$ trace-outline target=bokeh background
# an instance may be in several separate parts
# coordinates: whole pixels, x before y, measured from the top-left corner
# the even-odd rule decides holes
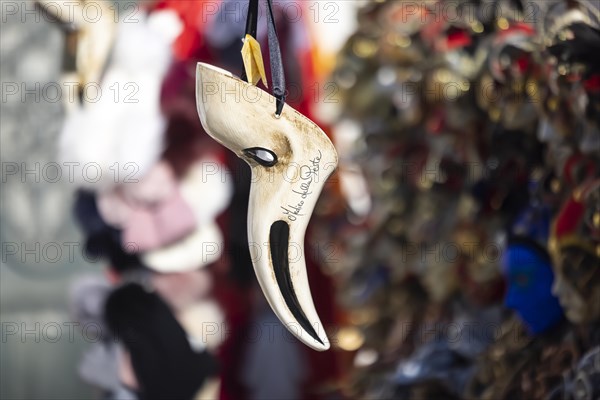
[[[274,8],[288,85],[288,103],[319,124],[336,145],[341,162],[323,191],[306,236],[307,269],[316,308],[329,334],[333,349],[317,354],[289,336],[267,305],[257,285],[247,249],[245,224],[250,173],[246,165],[207,136],[196,118],[194,67],[199,60],[242,74],[241,50],[248,2],[232,0],[84,1],[4,1],[0,2],[0,81],[1,233],[0,319],[2,324],[0,398],[5,399],[132,398],[122,386],[134,387],[148,377],[122,357],[129,342],[108,329],[103,301],[129,281],[152,285],[184,330],[197,353],[210,353],[219,364],[213,372],[221,386],[212,395],[223,399],[280,398],[340,399],[367,398],[597,399],[600,394],[600,66],[600,5],[595,0],[490,0],[274,1]],[[198,261],[199,251],[188,252],[174,262],[159,251],[179,242],[159,233],[183,230],[193,213],[196,228],[219,232],[211,241],[221,245],[214,259]],[[168,192],[181,193],[161,230],[146,224]],[[270,79],[263,3],[258,35]],[[160,331],[160,324],[149,315],[140,333]],[[125,238],[144,248],[129,258]],[[157,372],[156,379],[168,388],[174,376]],[[96,162],[104,179],[83,167]],[[128,183],[128,177],[139,178],[144,185]],[[143,312],[120,316],[133,321]]]
[[[103,276],[103,263],[83,253],[84,238],[73,217],[74,194],[77,189],[73,182],[82,171],[72,166],[72,171],[59,158],[59,137],[65,121],[66,109],[77,101],[70,95],[76,92],[72,83],[77,80],[63,77],[69,68],[65,48],[74,44],[67,39],[70,23],[98,21],[96,2],[100,3],[106,18],[135,24],[146,7],[152,7],[151,1],[120,1],[93,2],[83,14],[81,2],[62,9],[63,21],[58,21],[32,1],[2,2],[0,32],[2,96],[1,109],[1,143],[2,177],[0,226],[2,241],[1,277],[0,281],[2,334],[0,397],[4,399],[65,399],[98,398],[98,390],[83,382],[78,373],[78,368],[83,352],[99,340],[96,331],[81,332],[69,310],[70,290],[74,282],[83,276]],[[294,3],[289,10],[292,20],[305,18],[307,13],[335,13],[335,17],[325,25],[322,17],[314,18],[314,35],[318,36],[323,56],[331,60],[356,25],[354,16],[358,1],[326,7],[325,5]],[[194,20],[198,32],[203,32],[207,21],[215,18],[221,2],[183,2],[188,4],[197,3],[198,12]],[[230,8],[235,11],[230,20],[243,28],[246,19],[242,12],[248,5],[240,3]],[[239,53],[234,49],[228,57],[238,62]],[[47,2],[50,10],[62,2]],[[153,42],[147,41],[144,46],[151,47]]]

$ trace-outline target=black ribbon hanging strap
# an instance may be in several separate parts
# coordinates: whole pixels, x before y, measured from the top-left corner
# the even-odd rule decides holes
[[[286,87],[284,71],[281,52],[276,29],[275,21],[272,8],[272,0],[267,0],[268,10],[267,14],[268,24],[268,41],[270,61],[271,70],[272,88],[273,94],[277,101],[276,108],[276,116],[280,116],[285,103],[285,93]]]
[[[259,0],[249,0],[249,5],[245,33],[250,35],[256,38],[257,36],[257,28],[258,16],[259,8],[258,10]]]
[[[267,17],[269,54],[271,71],[271,83],[273,96],[276,98],[276,116],[280,116],[285,103],[285,92],[286,88],[284,71],[281,51],[276,28],[272,4],[272,0],[267,0]],[[246,33],[257,39],[257,28],[259,8],[259,0],[249,0],[249,4],[246,25]],[[242,75],[243,80],[248,81],[244,68]]]

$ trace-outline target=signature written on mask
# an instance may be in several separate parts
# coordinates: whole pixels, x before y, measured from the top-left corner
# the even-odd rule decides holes
[[[299,198],[297,203],[294,205],[280,206],[284,213],[291,222],[296,221],[298,216],[305,216],[301,212],[305,204],[305,200],[312,194],[311,187],[314,181],[318,180],[321,159],[322,155],[321,151],[318,151],[318,155],[309,160],[309,163],[302,165],[299,170],[300,184],[298,188],[291,190]]]

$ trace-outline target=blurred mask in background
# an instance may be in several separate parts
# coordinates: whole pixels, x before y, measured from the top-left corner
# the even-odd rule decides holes
[[[600,319],[600,239],[599,235],[600,227],[600,180],[597,179],[579,186],[563,206],[553,225],[552,235],[549,246],[555,259],[555,267],[557,278],[553,290],[559,297],[569,319],[573,322],[579,324],[589,324]]]
[[[563,313],[557,298],[553,296],[551,289],[554,278],[549,257],[542,248],[527,240],[512,239],[508,246],[504,260],[504,265],[508,286],[505,303],[508,308],[515,310],[532,334],[536,335],[544,332],[562,320]]]

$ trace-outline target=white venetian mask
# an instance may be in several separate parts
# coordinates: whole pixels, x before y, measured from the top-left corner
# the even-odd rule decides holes
[[[210,65],[198,63],[196,90],[198,112],[203,126],[210,136],[245,160],[252,170],[248,217],[248,236],[250,252],[256,275],[267,300],[278,317],[299,340],[316,350],[328,350],[329,343],[314,306],[308,283],[304,253],[304,236],[311,215],[325,182],[337,166],[338,158],[334,147],[324,132],[313,122],[286,104],[280,116],[275,116],[275,98],[264,91],[235,77],[231,73]]]

